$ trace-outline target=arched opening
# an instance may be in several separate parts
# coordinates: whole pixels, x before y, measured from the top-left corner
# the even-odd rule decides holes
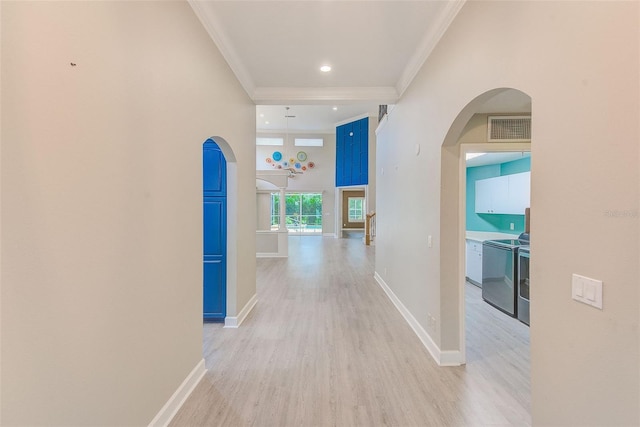
[[[230,145],[224,138],[217,136],[212,136],[203,143],[203,202],[203,210],[204,222],[207,221],[205,210],[207,206],[213,206],[217,204],[207,204],[204,200],[208,197],[224,197],[224,205],[223,210],[220,214],[224,220],[223,230],[224,238],[224,247],[219,249],[220,254],[223,254],[224,286],[224,293],[218,293],[218,297],[223,299],[219,316],[214,316],[207,320],[224,321],[226,327],[235,327],[237,320],[235,316],[237,312],[237,261],[238,257],[237,248],[237,218],[238,207],[237,190],[238,182],[236,157]],[[204,162],[211,161],[217,162],[224,160],[223,175],[214,180],[221,184],[224,183],[224,192],[217,193],[208,187],[213,183],[206,184],[207,166]],[[205,151],[208,147],[220,153],[221,159],[207,158]],[[203,314],[204,312],[205,294],[203,282]],[[220,165],[213,165],[212,171],[221,170],[216,168]],[[216,200],[219,209],[223,200]],[[203,261],[208,258],[205,250]],[[219,257],[210,257],[209,259],[219,260]],[[218,271],[209,274],[219,275]],[[203,235],[207,231],[203,227]],[[205,242],[207,238],[205,234],[204,238]],[[208,275],[205,270],[204,275]]]
[[[286,212],[285,197],[285,190],[288,185],[288,175],[279,173],[274,174],[262,172],[256,175],[256,205],[257,211],[256,215],[257,221],[256,230],[256,257],[261,258],[288,257],[288,231],[283,213]]]
[[[479,115],[531,115],[531,99],[526,93],[510,88],[499,88],[485,92],[474,99],[465,106],[453,122],[443,142],[441,153],[441,189],[440,222],[441,249],[440,256],[440,274],[441,308],[443,364],[464,364],[467,360],[465,315],[465,289],[466,283],[465,264],[465,241],[467,217],[466,206],[466,154],[482,152],[530,152],[530,142],[489,142],[486,131],[487,121],[485,116],[478,120]],[[484,127],[483,131],[473,128],[478,122]],[[474,132],[477,137],[468,137]]]

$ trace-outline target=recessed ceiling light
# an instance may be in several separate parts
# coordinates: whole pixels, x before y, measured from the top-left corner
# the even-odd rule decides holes
[[[326,73],[327,72],[331,71],[331,66],[327,65],[324,65],[320,67],[320,69],[321,71]]]
[[[259,117],[262,118],[264,117],[264,114],[262,113],[260,113]]]
[[[335,105],[333,108],[334,111],[337,111],[338,109],[337,105],[336,107]]]
[[[271,123],[269,121],[265,121],[266,126],[267,125]]]

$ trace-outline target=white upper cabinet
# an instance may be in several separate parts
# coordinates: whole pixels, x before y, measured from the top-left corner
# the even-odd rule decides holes
[[[530,172],[515,174],[475,181],[475,213],[503,214],[515,214],[524,215],[525,209],[530,206]]]
[[[507,175],[509,179],[509,190],[507,212],[504,213],[510,213],[524,215],[526,208],[530,207],[530,172]]]
[[[498,177],[481,180],[476,181],[476,196],[475,213],[501,213],[506,207],[506,201],[509,190],[509,185],[507,175]]]

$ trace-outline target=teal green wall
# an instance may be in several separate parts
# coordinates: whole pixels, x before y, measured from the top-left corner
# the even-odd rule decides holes
[[[479,214],[475,213],[475,182],[482,179],[530,171],[530,157],[495,165],[490,165],[474,167],[470,167],[466,169],[466,229],[470,231],[479,231],[498,232],[518,234],[524,231],[524,215],[484,214]],[[514,230],[510,230],[510,223],[514,223]]]
[[[507,175],[519,173],[528,172],[531,170],[531,166],[530,157],[526,157],[521,159],[500,164],[500,175]]]

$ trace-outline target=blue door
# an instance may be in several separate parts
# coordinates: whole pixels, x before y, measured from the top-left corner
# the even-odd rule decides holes
[[[204,234],[203,249],[203,273],[204,277],[203,292],[203,317],[205,321],[224,321],[226,314],[226,207],[227,200],[226,187],[226,161],[222,152],[217,144],[209,138],[203,145],[203,230]]]

